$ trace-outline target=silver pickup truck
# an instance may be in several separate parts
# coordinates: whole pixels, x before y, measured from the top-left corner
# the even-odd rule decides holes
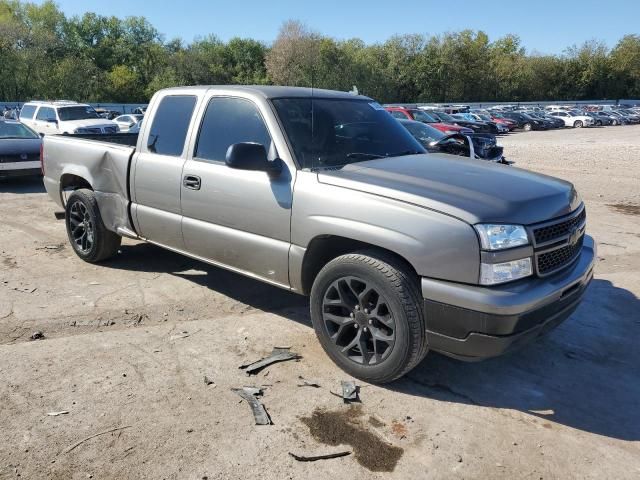
[[[66,211],[66,226],[70,243],[81,260],[97,263],[117,254],[122,236],[139,239],[310,297],[311,319],[319,340],[330,358],[349,374],[370,382],[390,382],[411,370],[431,350],[469,361],[496,356],[535,338],[562,322],[576,309],[593,275],[595,243],[585,232],[586,211],[571,183],[511,167],[443,154],[430,154],[392,117],[371,98],[333,91],[283,87],[201,87],[170,88],[154,94],[139,133],[108,136],[45,136],[43,157],[44,183],[51,198]]]

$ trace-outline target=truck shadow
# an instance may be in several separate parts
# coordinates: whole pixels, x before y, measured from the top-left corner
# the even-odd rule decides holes
[[[552,429],[559,424],[588,432],[628,441],[640,441],[640,356],[638,352],[638,334],[640,330],[640,300],[630,291],[616,287],[607,280],[594,280],[578,310],[554,331],[524,349],[505,356],[477,363],[465,363],[439,355],[430,355],[415,369],[404,378],[388,386],[391,390],[441,401],[520,411],[532,416],[532,420],[545,428]]]
[[[45,190],[42,177],[40,176],[26,176],[22,177],[14,177],[0,178],[0,193],[28,194],[35,193],[45,193]]]
[[[132,271],[166,273],[187,280],[215,291],[244,304],[263,311],[277,314],[305,325],[311,326],[308,310],[308,299],[302,296],[221,268],[204,263],[147,243],[138,243],[133,245],[122,245],[120,254],[108,262],[101,264],[103,267]],[[195,275],[186,273],[190,270],[196,270],[206,274]]]
[[[459,403],[491,408],[516,410],[531,416],[531,421],[539,423],[542,427],[553,429],[559,424],[592,433],[629,441],[640,441],[640,359],[637,344],[640,327],[640,300],[632,293],[605,280],[594,280],[578,310],[554,331],[523,349],[502,357],[477,363],[465,363],[436,354],[429,354],[423,362],[405,377],[384,387],[392,391],[445,402]],[[304,297],[145,243],[123,245],[121,254],[103,266],[110,268],[137,271],[167,273],[194,282],[257,309],[276,314],[310,327],[308,300]],[[187,272],[194,269],[207,275],[192,275]]]

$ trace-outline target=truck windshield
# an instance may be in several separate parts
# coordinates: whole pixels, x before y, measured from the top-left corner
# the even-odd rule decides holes
[[[70,121],[88,119],[94,119],[101,118],[95,110],[90,106],[74,106],[72,107],[64,107],[58,109],[58,114],[61,121]]]
[[[280,98],[272,101],[289,139],[300,167],[313,169],[322,168],[341,167],[352,163],[379,158],[427,152],[404,127],[378,104],[371,101],[355,99]]]

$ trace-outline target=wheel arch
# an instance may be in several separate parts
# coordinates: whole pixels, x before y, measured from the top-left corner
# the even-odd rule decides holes
[[[90,190],[94,190],[92,183],[83,174],[79,172],[66,172],[61,175],[59,184],[60,196],[63,208],[66,204],[66,200],[65,197],[64,192],[68,190],[76,190],[84,188]]]
[[[365,242],[347,237],[335,235],[320,235],[313,238],[309,243],[305,251],[302,261],[300,278],[301,282],[301,292],[305,295],[309,295],[312,286],[318,274],[323,267],[332,260],[342,255],[358,251],[369,250],[380,253],[382,259],[391,261],[396,267],[401,266],[412,276],[417,280],[419,276],[412,264],[405,258],[401,255],[388,249],[376,244]]]

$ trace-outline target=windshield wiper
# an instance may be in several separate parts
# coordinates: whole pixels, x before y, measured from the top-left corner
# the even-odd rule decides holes
[[[370,153],[360,152],[352,152],[347,154],[346,153],[346,158],[367,159],[376,159],[385,158],[386,156],[387,155],[382,155]]]
[[[395,157],[411,155],[415,155],[425,153],[413,150],[407,150],[398,153],[387,155],[387,157]]]

